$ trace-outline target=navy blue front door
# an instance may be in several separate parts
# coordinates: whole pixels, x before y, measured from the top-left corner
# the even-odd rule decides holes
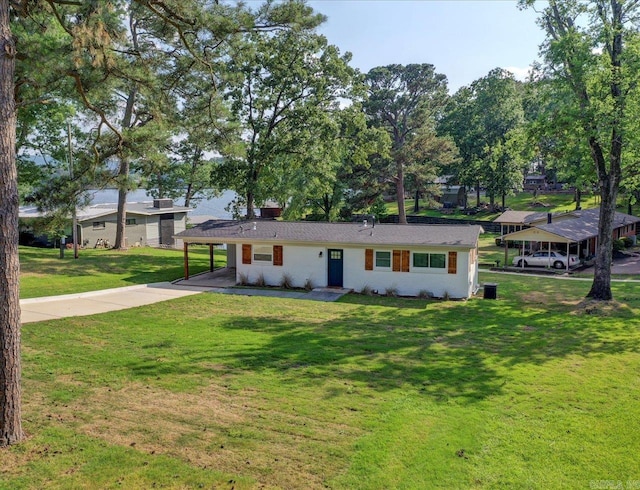
[[[343,287],[343,250],[337,249],[328,249],[328,287]]]

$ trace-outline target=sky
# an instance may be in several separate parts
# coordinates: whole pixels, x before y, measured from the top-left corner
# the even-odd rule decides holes
[[[351,65],[366,73],[373,67],[391,64],[428,63],[433,64],[437,72],[447,76],[450,93],[486,75],[491,70],[498,67],[507,69],[523,80],[530,63],[538,59],[539,45],[544,41],[544,34],[536,22],[537,14],[531,9],[520,11],[515,0],[310,0],[308,4],[328,17],[327,22],[319,28],[319,32],[326,36],[330,44],[337,45],[342,53],[349,51],[353,56]]]

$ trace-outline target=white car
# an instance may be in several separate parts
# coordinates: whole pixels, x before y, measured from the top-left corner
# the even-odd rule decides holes
[[[554,250],[552,251],[538,251],[527,255],[514,257],[513,262],[513,266],[523,267],[534,266],[551,267],[558,269],[567,269],[567,256],[565,252]],[[579,263],[579,259],[577,255],[569,255],[569,267],[573,267]]]

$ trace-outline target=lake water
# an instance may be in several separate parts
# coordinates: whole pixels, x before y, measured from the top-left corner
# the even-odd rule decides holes
[[[207,200],[201,200],[193,210],[188,214],[191,216],[209,216],[221,219],[232,219],[231,213],[225,209],[236,195],[234,191],[224,191],[219,197]],[[115,189],[104,189],[106,190],[91,191],[92,196],[92,204],[118,203],[118,191]],[[152,201],[153,197],[149,196],[144,188],[128,193],[127,202],[137,202]],[[175,205],[183,205],[184,201],[182,198],[175,201]]]

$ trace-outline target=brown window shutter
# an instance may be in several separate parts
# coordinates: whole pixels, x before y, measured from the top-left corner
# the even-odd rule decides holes
[[[274,245],[273,248],[273,265],[276,266],[282,266],[283,264],[283,246],[279,245]]]
[[[456,274],[457,272],[457,252],[449,252],[448,255],[448,273],[451,274]]]
[[[409,261],[410,263],[410,251],[408,250],[402,250],[402,269],[401,267],[402,272],[409,272],[410,268]]]
[[[373,270],[374,258],[374,250],[372,249],[365,249],[365,270],[369,271]]]
[[[243,244],[242,247],[242,263],[245,264],[251,264],[252,247],[251,244]]]
[[[392,269],[394,271],[400,271],[401,269],[401,250],[393,250]]]

